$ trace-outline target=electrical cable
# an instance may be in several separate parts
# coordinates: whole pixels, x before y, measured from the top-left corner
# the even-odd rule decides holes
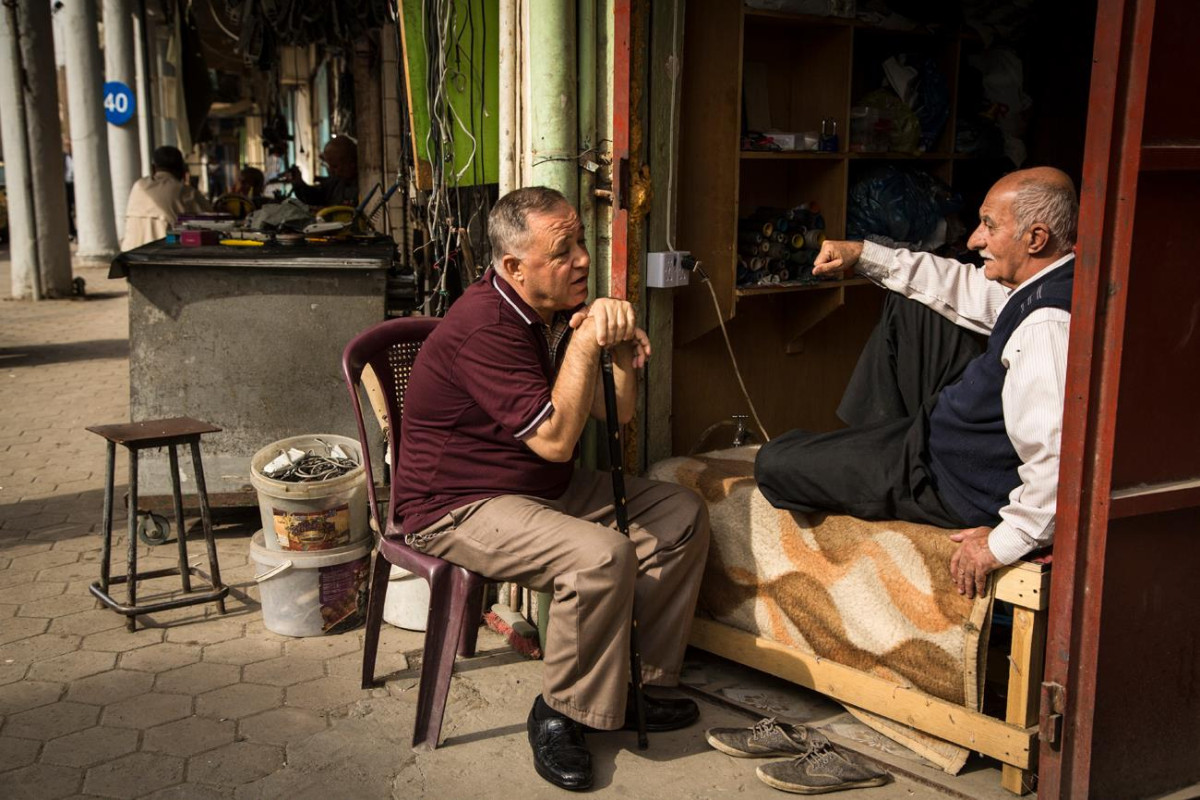
[[[764,438],[764,442],[770,442],[770,437],[761,422],[742,377],[725,324],[723,316],[716,293],[707,275],[697,261],[694,271],[700,276],[702,281],[707,287],[711,296],[719,325],[732,363],[737,380],[755,423]]]

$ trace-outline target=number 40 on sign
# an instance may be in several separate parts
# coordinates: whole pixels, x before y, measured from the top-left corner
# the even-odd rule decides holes
[[[136,109],[134,96],[132,91],[126,84],[119,82],[106,82],[103,87],[105,116],[108,122],[115,125],[123,125],[131,119]]]

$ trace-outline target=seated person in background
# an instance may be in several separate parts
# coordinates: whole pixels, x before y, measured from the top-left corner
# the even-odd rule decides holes
[[[195,214],[210,211],[209,203],[186,181],[187,169],[182,152],[175,147],[165,146],[156,149],[152,156],[151,175],[140,179],[132,187],[127,205],[125,227],[120,249],[126,251],[165,237],[168,229],[174,226],[180,214]]]
[[[593,776],[583,726],[609,731],[633,725],[635,714],[627,700],[630,684],[630,628],[636,609],[645,684],[676,686],[708,549],[709,527],[705,502],[684,486],[626,477],[631,539],[616,530],[610,475],[573,467],[587,416],[604,419],[605,410],[599,364],[602,347],[612,350],[620,420],[627,421],[634,415],[638,371],[650,353],[648,337],[636,324],[634,306],[622,300],[600,298],[586,306],[590,260],[579,217],[561,193],[541,186],[512,191],[497,202],[488,217],[493,263],[481,280],[469,287],[425,343],[413,367],[405,398],[396,494],[405,541],[414,548],[490,577],[553,593],[541,691],[529,713],[527,729],[537,773],[559,787],[575,790],[589,787]],[[696,722],[700,713],[693,700],[646,697],[648,731],[674,730]]]
[[[306,184],[298,167],[293,165],[288,173],[296,197],[304,203],[317,208],[334,205],[357,205],[358,199],[357,158],[357,144],[348,136],[336,136],[325,145],[321,157],[330,174],[314,186]]]
[[[239,171],[238,176],[231,191],[235,194],[243,196],[253,201],[258,201],[262,198],[265,179],[262,171],[256,168],[245,165]]]
[[[928,254],[889,249],[869,242],[825,241],[814,265],[815,275],[854,270],[888,289],[882,319],[869,340],[837,412],[850,427],[822,435],[793,430],[763,446],[756,458],[756,478],[765,497],[777,507],[807,512],[826,510],[869,519],[897,519],[961,529],[950,537],[959,544],[950,565],[959,592],[970,598],[985,591],[988,574],[1053,541],[1078,203],[1074,185],[1066,174],[1047,167],[1012,172],[993,185],[980,210],[980,223],[967,244],[984,258],[983,269]],[[967,331],[988,335],[986,350]]]
[[[262,171],[248,166],[243,166],[239,171],[238,175],[230,192],[219,196],[213,203],[214,210],[219,212],[228,213],[239,219],[244,218],[262,204],[264,179]]]

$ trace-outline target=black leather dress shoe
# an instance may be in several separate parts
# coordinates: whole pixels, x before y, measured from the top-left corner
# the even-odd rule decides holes
[[[699,708],[693,700],[685,698],[669,698],[653,697],[647,694],[644,696],[646,712],[646,731],[651,732],[661,732],[682,729],[696,722],[699,718]],[[636,708],[631,693],[627,703],[624,730],[637,730]]]
[[[590,754],[585,742],[581,725],[566,717],[558,716],[542,720],[536,718],[535,711],[531,709],[527,723],[528,737],[532,748],[535,768],[539,775],[554,785],[567,790],[578,791],[590,788],[592,783],[592,771]]]

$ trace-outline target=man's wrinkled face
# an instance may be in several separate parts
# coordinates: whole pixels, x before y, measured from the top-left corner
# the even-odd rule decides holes
[[[565,204],[550,212],[529,214],[526,223],[528,233],[520,260],[518,284],[526,302],[545,317],[559,311],[573,308],[587,301],[590,258],[581,221],[574,209]]]
[[[980,252],[984,260],[984,272],[986,277],[1010,288],[1015,286],[1028,276],[1020,275],[1029,257],[1029,235],[1017,236],[1016,220],[1012,210],[1015,191],[998,186],[989,192],[980,209],[980,223],[968,241],[969,248]]]

